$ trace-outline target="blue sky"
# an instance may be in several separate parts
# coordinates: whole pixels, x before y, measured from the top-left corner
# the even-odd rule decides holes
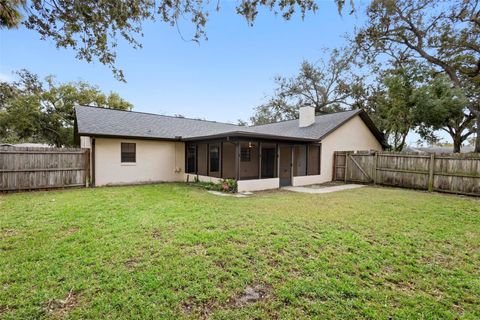
[[[200,117],[220,121],[235,121],[239,118],[245,119],[252,115],[254,107],[262,102],[265,95],[272,92],[273,78],[276,74],[288,75],[295,73],[303,59],[318,60],[322,55],[322,48],[340,46],[343,42],[342,35],[351,30],[357,18],[349,15],[339,16],[332,1],[321,1],[318,14],[310,14],[302,21],[298,15],[289,22],[266,11],[260,13],[254,27],[248,26],[244,18],[235,14],[235,2],[223,1],[221,11],[212,13],[207,26],[208,40],[197,44],[183,40],[176,29],[162,23],[146,24],[144,29],[143,48],[136,50],[122,43],[118,50],[118,66],[124,70],[128,84],[123,84],[114,79],[110,70],[99,63],[91,64],[75,59],[74,51],[56,48],[52,41],[41,41],[37,33],[21,28],[15,31],[2,30],[0,34],[0,73],[3,78],[12,76],[10,71],[26,68],[42,76],[54,73],[60,81],[83,80],[99,85],[103,91],[116,91],[135,105],[134,110],[170,114],[182,114],[189,117]],[[180,29],[185,39],[190,37],[189,22],[181,22]]]
[[[235,122],[239,119],[247,120],[253,113],[253,108],[265,101],[265,96],[271,93],[274,87],[273,77],[278,74],[287,76],[295,74],[304,59],[316,61],[323,57],[323,48],[335,48],[345,44],[344,35],[361,23],[362,16],[345,14],[340,16],[333,1],[319,1],[320,10],[315,14],[308,14],[303,21],[298,14],[289,22],[265,10],[260,13],[253,27],[248,26],[244,18],[235,13],[235,1],[222,1],[221,12],[212,12],[207,27],[208,40],[196,44],[182,39],[176,28],[160,23],[144,24],[143,48],[135,50],[123,42],[119,45],[117,66],[124,70],[127,83],[122,83],[116,80],[109,69],[99,63],[89,63],[77,60],[74,51],[56,48],[53,42],[40,40],[38,34],[22,27],[17,30],[0,30],[0,79],[13,79],[12,71],[26,68],[42,76],[53,74],[60,81],[84,80],[97,85],[105,92],[115,91],[135,105],[133,110],[173,115],[178,114],[218,121]],[[184,38],[191,36],[191,25],[185,21],[180,23],[180,29]],[[408,142],[413,143],[418,138],[411,136]]]

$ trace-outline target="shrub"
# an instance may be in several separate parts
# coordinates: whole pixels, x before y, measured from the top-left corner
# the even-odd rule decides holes
[[[210,182],[203,182],[199,181],[197,177],[195,177],[194,182],[194,184],[204,189],[208,190],[224,192],[231,193],[236,193],[237,191],[237,181],[233,179],[224,179],[218,183]]]
[[[237,181],[233,179],[224,179],[221,183],[222,187],[222,191],[226,192],[235,193],[237,192],[238,188]]]

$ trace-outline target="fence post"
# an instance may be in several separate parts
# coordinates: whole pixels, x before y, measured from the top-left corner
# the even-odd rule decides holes
[[[337,179],[337,167],[336,169],[337,163],[337,151],[334,151],[334,155],[332,172],[332,181],[336,181]]]
[[[430,156],[429,169],[429,176],[428,187],[428,191],[431,192],[433,191],[434,177],[434,166],[435,156],[433,152]]]
[[[347,177],[348,161],[348,156],[349,156],[348,152],[345,152],[345,167],[344,169],[345,173],[344,178],[344,182],[347,183]]]
[[[85,158],[85,165],[84,163],[85,169],[85,187],[89,187],[90,181],[90,150],[88,149],[86,149],[84,154]]]
[[[376,185],[377,179],[377,173],[378,157],[378,151],[375,151],[374,158],[373,176],[373,184]]]

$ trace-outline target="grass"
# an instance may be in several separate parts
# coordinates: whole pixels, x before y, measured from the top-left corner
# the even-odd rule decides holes
[[[480,202],[474,199],[404,190],[371,187],[328,194],[301,194],[276,191],[257,194],[249,198],[217,197],[199,189],[180,184],[161,184],[144,186],[86,189],[15,194],[0,196],[0,318],[10,319],[45,318],[204,318],[227,319],[277,318],[282,319],[315,318],[476,319],[480,318]],[[259,300],[244,300],[247,286],[261,293]]]

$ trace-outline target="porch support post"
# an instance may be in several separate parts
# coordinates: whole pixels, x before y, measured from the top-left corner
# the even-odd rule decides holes
[[[305,146],[305,156],[306,154],[305,163],[305,176],[309,175],[308,174],[309,160],[309,146],[307,143]]]
[[[220,149],[219,147],[220,151],[220,176],[223,180],[224,177],[223,176],[223,159],[224,161],[223,154],[223,141],[221,141],[220,144]]]
[[[198,143],[196,143],[195,146],[195,174],[198,175]]]
[[[235,155],[235,172],[236,180],[238,181],[240,178],[240,141],[238,141],[236,142]]]
[[[258,155],[258,178],[261,179],[261,175],[262,155],[262,142],[259,142]]]
[[[279,145],[277,142],[276,147],[276,164],[277,178],[280,178],[280,152]]]
[[[294,170],[294,166],[293,168],[294,162],[294,157],[295,149],[295,145],[292,145],[291,148],[291,161],[290,165],[291,171],[290,169],[291,173],[291,181],[293,185]]]
[[[206,157],[207,161],[207,176],[210,176],[210,152],[209,147],[210,149],[210,145],[211,144],[207,143],[207,159]]]

